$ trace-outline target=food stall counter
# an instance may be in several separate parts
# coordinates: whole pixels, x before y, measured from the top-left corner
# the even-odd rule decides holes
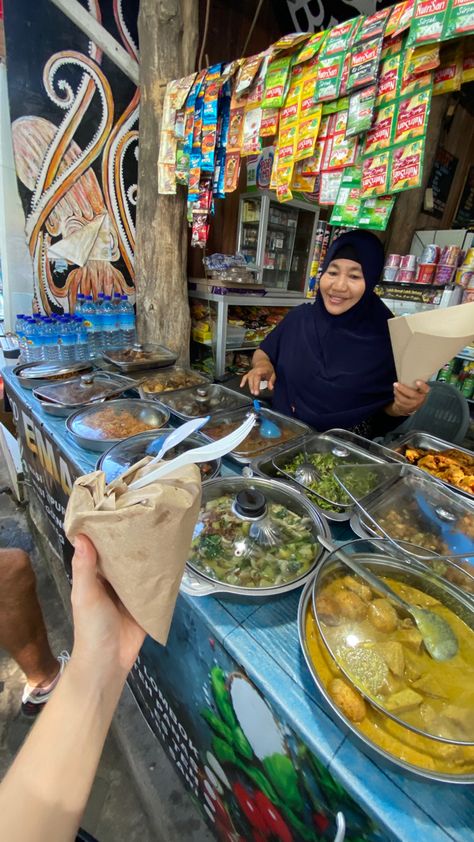
[[[179,596],[167,647],[163,647],[147,637],[128,682],[148,725],[162,744],[218,840],[270,839],[298,840],[349,840],[413,842],[429,839],[433,842],[470,842],[474,823],[474,801],[471,787],[422,780],[363,754],[347,733],[330,718],[305,663],[298,639],[297,616],[300,589],[266,600],[230,596],[210,597]],[[76,477],[94,470],[98,455],[78,447],[67,433],[65,419],[47,416],[31,392],[22,388],[10,369],[3,372],[6,391],[12,410],[32,493],[43,503],[44,518],[41,527],[69,570],[71,553],[61,529],[70,488]],[[345,540],[352,535],[348,524],[330,524],[334,539]]]

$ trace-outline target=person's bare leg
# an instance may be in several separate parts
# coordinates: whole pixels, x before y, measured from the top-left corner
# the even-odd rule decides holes
[[[36,581],[29,557],[25,552],[19,549],[0,549],[0,647],[6,650],[25,673],[28,683],[34,687],[47,687],[57,675],[59,670],[58,661],[51,652],[43,617],[36,590]]]

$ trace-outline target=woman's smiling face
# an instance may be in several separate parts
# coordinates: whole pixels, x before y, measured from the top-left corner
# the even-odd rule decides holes
[[[342,258],[335,258],[329,265],[327,269],[321,277],[319,288],[327,311],[332,315],[340,315],[351,309],[362,298],[366,287],[361,265],[353,260]]]

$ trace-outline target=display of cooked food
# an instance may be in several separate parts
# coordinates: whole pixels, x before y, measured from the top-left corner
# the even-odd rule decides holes
[[[293,477],[304,462],[310,462],[316,469],[320,478],[308,485],[316,495],[320,495],[316,502],[320,508],[331,510],[337,509],[337,504],[344,506],[350,505],[352,501],[348,494],[343,490],[334,475],[334,469],[339,465],[347,463],[347,459],[335,456],[331,453],[307,453],[301,452],[294,459],[283,465],[281,469]],[[351,488],[356,496],[363,496],[369,492],[375,483],[375,477],[371,477],[370,473],[364,471],[359,477],[355,471],[354,476],[350,481]]]
[[[259,423],[255,424],[250,433],[236,449],[237,453],[245,457],[250,457],[269,448],[275,447],[276,444],[280,445],[296,437],[302,435],[300,431],[289,426],[284,421],[279,419],[277,423],[281,435],[277,438],[268,438],[261,435]],[[234,422],[219,421],[218,423],[213,423],[212,419],[203,429],[203,433],[215,441],[229,434],[239,427],[243,423],[244,417]]]
[[[243,520],[232,512],[234,496],[223,496],[206,502],[195,531],[189,562],[200,572],[211,578],[230,585],[245,588],[269,588],[289,583],[303,576],[313,564],[316,552],[316,543],[312,532],[310,519],[297,514],[281,504],[269,502],[266,518],[271,519],[281,538],[275,545],[269,545],[250,536],[251,522]]]
[[[442,555],[449,554],[449,549],[443,540],[430,529],[422,514],[414,505],[403,505],[399,507],[390,508],[385,512],[377,516],[377,521],[382,530],[379,530],[379,536],[383,536],[382,529],[392,538],[397,541],[404,541],[414,544]]]
[[[471,727],[469,715],[459,711],[459,693],[472,693],[474,632],[451,611],[443,606],[443,616],[452,625],[460,644],[460,652],[452,670],[455,675],[453,686],[441,675],[448,663],[437,664],[421,649],[414,628],[401,626],[392,632],[382,631],[370,623],[367,604],[367,618],[365,622],[373,638],[381,638],[373,645],[379,645],[387,678],[383,687],[387,694],[384,699],[392,698],[394,711],[404,709],[406,717],[412,710],[422,723],[429,723],[431,728],[436,717],[455,734]],[[417,768],[445,774],[460,775],[474,773],[474,747],[445,742],[414,732],[367,702],[340,669],[323,641],[309,605],[305,619],[305,637],[310,659],[323,686],[341,712],[361,734],[385,752]],[[341,582],[339,602],[334,593],[325,594],[328,603],[322,609],[329,620],[346,622],[350,619],[341,613],[361,613],[359,603],[343,595],[343,589],[350,593],[354,582],[359,585],[355,577],[344,577]],[[414,595],[416,601],[426,599],[425,594],[393,580],[387,579],[391,587],[404,595],[410,593]],[[373,611],[390,629],[391,617],[385,616],[383,606],[378,606]],[[466,651],[468,676],[463,673]],[[362,598],[360,591],[351,591]],[[321,591],[318,600],[324,595]]]
[[[409,445],[405,445],[398,450],[411,464],[448,483],[463,491],[474,495],[474,456],[454,448],[441,451],[413,447]]]
[[[357,577],[346,575],[335,578],[323,587],[315,601],[323,638],[340,667],[362,693],[400,721],[431,736],[455,741],[474,742],[474,631],[437,599],[407,584],[384,577],[380,578],[406,601],[431,611],[447,621],[456,635],[461,648],[454,657],[442,662],[434,660],[425,649],[422,636],[413,619],[386,598],[382,598]]]
[[[88,437],[98,440],[119,439],[126,438],[156,428],[156,424],[148,423],[135,415],[129,410],[112,406],[108,406],[82,419],[81,422],[82,432],[87,434]]]
[[[141,385],[142,390],[148,394],[159,394],[170,391],[191,387],[199,384],[203,382],[203,378],[200,374],[190,371],[184,369],[170,368],[144,381]]]
[[[72,406],[92,402],[104,398],[113,394],[118,394],[121,390],[119,382],[108,378],[97,377],[88,381],[83,378],[77,378],[64,383],[47,386],[37,389],[35,393],[41,400],[48,400]],[[127,384],[122,386],[122,392],[127,388]]]

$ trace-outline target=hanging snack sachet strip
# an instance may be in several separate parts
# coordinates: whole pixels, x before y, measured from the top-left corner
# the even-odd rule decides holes
[[[391,150],[390,173],[389,175],[388,192],[393,193],[419,187],[422,182],[425,139],[421,139]]]
[[[474,0],[451,0],[446,18],[442,35],[443,40],[466,36],[474,32]]]
[[[362,179],[361,198],[365,198],[378,195],[386,195],[389,191],[388,187],[389,177],[390,155],[389,149],[374,155],[363,160]]]
[[[432,90],[426,90],[398,100],[396,109],[395,122],[395,126],[393,134],[393,145],[398,145],[419,138],[425,138],[427,130],[431,100]]]
[[[374,118],[377,89],[376,85],[371,85],[361,90],[354,92],[349,99],[348,119],[347,123],[346,136],[351,137],[366,132],[371,128]]]
[[[441,41],[449,0],[416,0],[414,14],[411,23],[407,43],[407,47]]]

